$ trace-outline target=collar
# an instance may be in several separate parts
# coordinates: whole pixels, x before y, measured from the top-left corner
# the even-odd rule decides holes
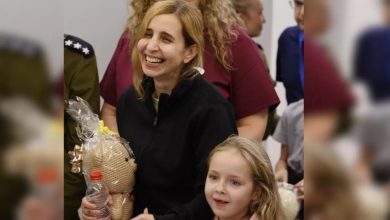
[[[198,81],[202,76],[200,75],[198,70],[194,69],[193,68],[194,73],[189,77],[183,78],[180,79],[178,83],[172,91],[173,92],[169,95],[165,93],[161,93],[159,98],[159,102],[171,102],[180,99],[185,96],[192,86],[194,82]],[[155,90],[153,78],[149,77],[145,77],[142,84],[143,87],[145,92],[145,101],[150,102],[152,101],[152,94],[153,94]]]

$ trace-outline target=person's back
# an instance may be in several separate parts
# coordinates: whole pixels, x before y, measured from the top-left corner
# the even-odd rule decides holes
[[[363,33],[360,37],[357,44],[356,54],[354,68],[355,66],[355,75],[357,79],[363,81],[368,87],[370,94],[374,101],[382,101],[390,98],[390,62],[388,58],[390,57],[390,27],[383,26],[370,29]]]

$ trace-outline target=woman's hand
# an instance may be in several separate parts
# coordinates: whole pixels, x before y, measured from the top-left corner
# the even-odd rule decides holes
[[[85,196],[84,196],[81,203],[81,216],[83,220],[96,220],[98,216],[102,214],[100,210],[98,209],[94,203],[89,202]],[[110,206],[110,197],[109,195],[108,202],[108,206]]]
[[[154,220],[154,216],[148,213],[148,209],[146,207],[144,210],[144,213],[137,216],[131,219],[132,220]]]

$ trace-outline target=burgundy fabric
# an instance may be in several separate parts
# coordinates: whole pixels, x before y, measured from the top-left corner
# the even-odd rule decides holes
[[[214,55],[214,51],[209,40],[205,38],[204,65],[205,73],[204,77],[218,88],[222,95],[230,101],[234,107],[236,115],[238,119],[254,114],[266,108],[274,109],[280,102],[278,97],[273,87],[272,82],[267,72],[266,67],[260,55],[256,46],[249,36],[242,30],[238,30],[238,40],[232,45],[233,63],[233,70],[227,71],[218,61]],[[127,31],[121,37],[102,81],[100,84],[101,94],[105,101],[115,107],[121,94],[132,84],[132,66],[130,61],[129,38]]]
[[[328,55],[325,49],[313,40],[306,36],[304,48],[305,52],[305,88],[304,93],[305,100],[304,109],[305,113],[314,112],[334,110],[342,110],[351,107],[355,101],[349,87],[342,77],[339,71]]]

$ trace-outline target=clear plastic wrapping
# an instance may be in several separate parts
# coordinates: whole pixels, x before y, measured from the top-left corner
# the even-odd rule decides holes
[[[82,146],[75,146],[75,150],[69,152],[71,157],[72,169],[73,172],[82,171],[88,185],[89,181],[89,175],[91,171],[99,170],[102,174],[102,182],[108,189],[112,199],[111,212],[112,219],[130,219],[132,212],[132,204],[131,195],[135,182],[135,172],[137,167],[134,155],[128,143],[106,127],[96,114],[92,112],[87,102],[77,96],[76,100],[70,100],[67,110],[68,114],[78,122],[79,126],[77,130],[79,138],[83,141]]]

